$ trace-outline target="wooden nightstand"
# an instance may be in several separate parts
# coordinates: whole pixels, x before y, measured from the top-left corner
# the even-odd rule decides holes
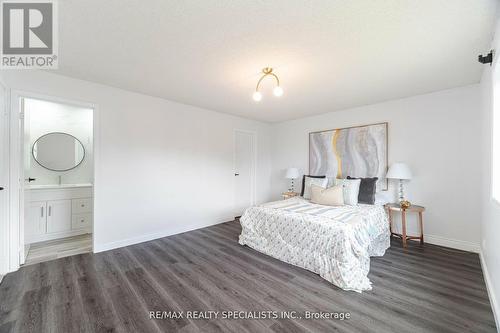
[[[299,193],[295,192],[283,192],[282,194],[283,200],[285,200],[299,195]]]
[[[396,236],[401,238],[404,249],[407,247],[407,241],[413,239],[420,239],[420,244],[424,244],[423,225],[423,212],[425,211],[425,207],[416,205],[412,205],[405,209],[401,208],[399,204],[387,204],[385,206],[389,219],[391,236]],[[411,212],[418,213],[418,218],[420,230],[420,236],[408,236],[406,232],[406,212]],[[392,211],[401,212],[402,226],[402,234],[397,234],[392,231]]]

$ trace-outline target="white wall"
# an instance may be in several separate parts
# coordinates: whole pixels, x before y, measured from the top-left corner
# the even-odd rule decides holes
[[[25,116],[25,150],[24,154],[25,158],[25,178],[29,177],[37,179],[30,184],[57,184],[59,180],[58,177],[62,176],[62,183],[68,184],[87,183],[93,183],[93,113],[91,109],[64,104],[34,99],[26,99],[24,104]],[[75,168],[71,170],[62,172],[52,171],[42,167],[34,160],[32,152],[34,142],[41,136],[52,132],[60,132],[67,133],[74,136],[81,142],[85,150],[84,160]]]
[[[478,106],[480,102],[480,93],[479,84],[460,88],[336,112],[295,120],[273,125],[272,194],[274,199],[289,186],[283,174],[286,167],[295,166],[301,168],[303,172],[308,173],[308,132],[388,121],[389,125],[389,163],[400,161],[408,163],[414,175],[414,179],[406,186],[406,194],[411,202],[425,206],[427,210],[424,214],[424,224],[425,234],[428,242],[475,251],[479,251],[480,219],[478,213],[480,209],[480,162],[480,120],[478,116]],[[409,230],[414,231],[417,225],[412,218]],[[394,192],[395,183],[391,183],[390,190]]]
[[[492,171],[492,146],[493,82],[492,80],[493,68],[486,64],[481,81],[482,99],[482,140],[481,144],[483,148],[482,189],[482,212],[481,245],[483,269],[490,293],[490,297],[496,317],[497,327],[500,328],[500,242],[500,204],[492,200],[491,193]],[[497,51],[495,60],[498,61],[500,46],[500,20],[497,24],[495,39],[492,46]],[[500,76],[500,68],[497,62],[496,75]],[[495,108],[500,108],[500,105],[496,105]],[[500,103],[500,96],[497,97]],[[500,77],[496,79],[500,82]],[[498,150],[500,147],[494,147]]]
[[[92,83],[38,71],[6,71],[3,76],[9,88],[44,94],[62,98],[96,104],[99,108],[94,120],[98,126],[94,131],[96,164],[95,175],[95,190],[94,251],[100,251],[190,230],[233,219],[233,132],[235,128],[256,131],[258,138],[257,202],[268,201],[270,177],[269,125],[190,106]]]

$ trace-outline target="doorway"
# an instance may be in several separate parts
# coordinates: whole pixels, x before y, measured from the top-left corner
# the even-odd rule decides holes
[[[17,265],[32,264],[87,252],[92,252],[94,173],[94,106],[87,104],[60,100],[48,97],[14,93],[12,97],[11,134],[11,181],[16,178],[13,200],[11,200],[11,210],[16,213],[11,223],[17,223],[18,245],[19,251]]]
[[[245,209],[255,204],[256,200],[256,144],[257,138],[255,132],[242,130],[235,130],[234,135],[234,174],[235,178],[234,185],[234,213],[236,218],[242,215]]]

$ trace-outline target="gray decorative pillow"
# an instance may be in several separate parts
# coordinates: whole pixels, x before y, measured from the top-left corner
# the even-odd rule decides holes
[[[334,182],[337,187],[337,185],[341,185],[343,186],[343,190],[344,202],[346,205],[357,205],[358,203],[358,198],[361,180],[345,179],[335,179]]]
[[[350,179],[357,179],[361,180],[358,199],[359,203],[369,204],[373,205],[375,202],[376,186],[377,180],[378,182],[378,177],[368,178],[356,178],[348,176],[347,178]]]

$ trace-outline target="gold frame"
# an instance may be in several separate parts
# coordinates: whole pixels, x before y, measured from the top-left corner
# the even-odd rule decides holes
[[[270,76],[274,77],[277,83],[278,88],[280,86],[280,82],[278,77],[277,75],[273,73],[273,68],[269,67],[266,67],[262,69],[263,76],[258,80],[255,90],[257,92],[259,92],[259,87],[261,82],[265,77]]]
[[[308,173],[310,173],[310,164],[311,160],[310,156],[310,151],[311,135],[314,134],[325,132],[335,131],[340,130],[365,127],[377,125],[385,125],[386,127],[386,173],[387,173],[389,166],[389,122],[385,122],[373,123],[369,124],[354,126],[322,130],[318,131],[309,132],[308,135]],[[388,191],[388,180],[386,177],[385,184],[386,184],[385,189],[382,189],[382,191]]]

